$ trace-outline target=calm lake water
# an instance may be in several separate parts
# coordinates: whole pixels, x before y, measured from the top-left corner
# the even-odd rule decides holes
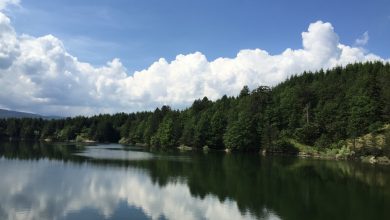
[[[264,158],[258,155],[238,154],[227,155],[219,152],[199,153],[152,153],[141,148],[116,145],[80,146],[69,144],[52,144],[5,142],[0,144],[0,219],[181,219],[298,219],[390,219],[390,167],[335,161],[321,161],[283,157]]]

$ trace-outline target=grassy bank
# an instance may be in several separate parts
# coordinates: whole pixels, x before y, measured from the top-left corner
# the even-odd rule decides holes
[[[327,148],[322,148],[303,144],[294,139],[286,139],[286,141],[294,147],[298,151],[297,155],[300,157],[305,157],[326,159],[347,160],[359,160],[366,163],[390,165],[390,125],[388,124],[373,132],[351,139],[342,140],[337,143],[333,144]]]

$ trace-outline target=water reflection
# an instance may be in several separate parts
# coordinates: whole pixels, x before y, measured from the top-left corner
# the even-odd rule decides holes
[[[88,147],[85,151],[78,153],[76,153],[76,155],[93,158],[96,159],[103,159],[130,160],[146,160],[151,159],[153,158],[153,154],[146,152],[139,151],[142,149],[136,148],[129,148],[123,149],[122,145],[115,144],[111,144],[109,145],[104,145],[92,146]]]
[[[57,219],[66,218],[70,215],[77,219],[77,212],[82,214],[87,210],[95,211],[95,217],[108,219],[119,214],[117,207],[124,201],[128,207],[140,208],[144,214],[142,218],[194,219],[251,219],[256,218],[249,213],[240,213],[236,202],[231,200],[221,201],[213,195],[208,195],[203,198],[193,196],[185,182],[179,181],[173,181],[163,186],[153,183],[146,172],[138,169],[130,168],[109,169],[102,167],[95,167],[88,164],[77,165],[44,159],[36,161],[23,161],[0,159],[0,173],[2,173],[2,180],[0,186],[0,196],[2,200],[0,215],[0,219]]]
[[[6,143],[0,145],[0,199],[0,219],[150,219],[316,219],[387,219],[390,215],[389,207],[390,203],[390,173],[388,167],[376,167],[344,162],[301,160],[289,158],[261,158],[257,155],[228,155],[210,152],[207,156],[202,153],[151,153],[139,148],[124,148],[120,145],[84,146],[56,144]]]

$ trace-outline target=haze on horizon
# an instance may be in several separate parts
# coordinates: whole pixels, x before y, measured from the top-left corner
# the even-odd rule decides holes
[[[122,2],[94,1],[78,2],[38,1],[0,0],[0,108],[31,112],[40,114],[66,116],[150,110],[165,104],[178,108],[187,107],[196,99],[206,96],[214,100],[224,95],[237,95],[243,86],[247,85],[252,89],[260,85],[276,85],[293,74],[329,68],[350,63],[379,60],[389,62],[390,15],[387,10],[390,6],[389,2],[379,0],[367,2],[357,1],[316,3],[305,1],[293,6],[287,1],[277,1],[263,5],[252,1],[207,3],[206,1],[186,4],[175,1],[151,4],[135,2]],[[307,15],[294,15],[294,8],[308,7]],[[324,3],[327,7],[319,8]],[[273,14],[272,19],[265,19]]]

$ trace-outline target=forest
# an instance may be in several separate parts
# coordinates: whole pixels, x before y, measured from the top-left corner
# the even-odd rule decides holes
[[[300,144],[321,151],[340,148],[344,145],[346,140],[353,140],[365,134],[384,132],[384,147],[378,154],[389,155],[390,133],[386,128],[390,122],[390,63],[368,62],[352,64],[327,70],[321,70],[314,72],[304,72],[293,76],[274,87],[261,86],[251,91],[246,85],[237,96],[224,96],[213,102],[206,97],[194,101],[190,107],[182,110],[176,110],[166,105],[151,111],[131,113],[103,114],[90,117],[81,116],[52,120],[25,118],[0,119],[0,137],[4,139],[62,141],[76,141],[117,142],[131,144],[139,144],[157,149],[167,149],[187,146],[196,149],[209,149],[237,151],[256,151],[265,150],[269,152],[292,153],[297,150],[294,145]]]

